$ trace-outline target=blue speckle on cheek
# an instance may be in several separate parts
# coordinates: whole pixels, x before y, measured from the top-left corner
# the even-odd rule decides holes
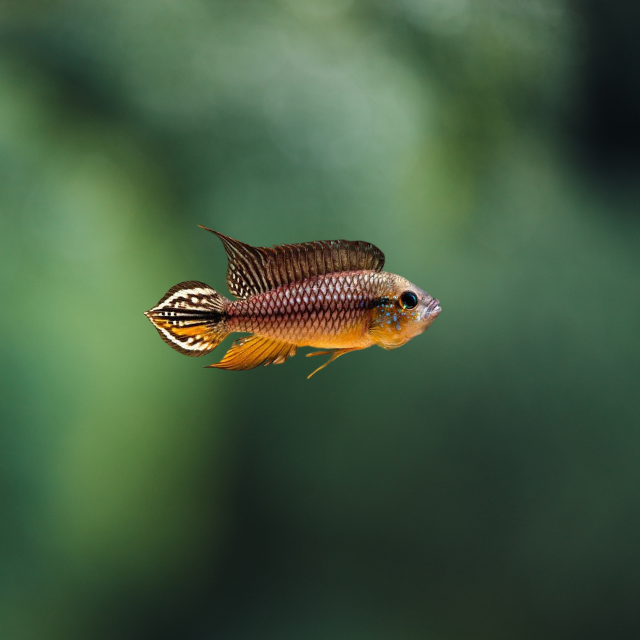
[[[399,332],[401,329],[401,328],[400,324],[396,324],[396,328]]]
[[[393,317],[393,321],[396,322],[397,322],[397,317],[395,314]]]

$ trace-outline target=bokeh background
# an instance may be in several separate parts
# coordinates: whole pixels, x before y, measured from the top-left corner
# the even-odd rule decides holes
[[[640,44],[640,3],[630,1],[502,0],[23,0],[0,3],[0,633],[3,640],[145,639],[312,640],[631,639],[640,637]],[[200,359],[186,358],[163,344],[143,314],[176,282],[201,279],[226,294],[224,249],[198,222],[257,246],[335,238],[368,240],[386,252],[388,270],[401,274],[442,300],[443,313],[425,335],[391,353],[374,348],[342,358],[309,381],[305,377],[318,363],[298,355],[283,366],[238,373],[202,369],[225,351]]]

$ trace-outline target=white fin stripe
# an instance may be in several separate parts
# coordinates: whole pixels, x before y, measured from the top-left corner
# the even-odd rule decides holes
[[[183,341],[178,340],[174,335],[167,331],[162,327],[157,327],[169,341],[176,345],[182,349],[192,351],[202,351],[205,347],[205,341],[201,340],[197,342],[188,343],[186,339],[183,343]]]

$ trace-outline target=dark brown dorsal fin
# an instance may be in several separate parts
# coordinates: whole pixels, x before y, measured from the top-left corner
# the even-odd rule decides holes
[[[342,240],[310,242],[270,247],[254,247],[228,237],[211,229],[198,225],[216,235],[222,240],[228,256],[227,286],[233,295],[241,299],[312,277],[337,272],[363,270],[381,271],[385,262],[384,254],[372,244],[361,241],[350,241]]]

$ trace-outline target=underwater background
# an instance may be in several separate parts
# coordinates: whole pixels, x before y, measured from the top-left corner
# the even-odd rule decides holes
[[[0,633],[2,640],[148,639],[305,640],[629,639],[640,637],[640,85],[640,3],[554,0],[26,0],[0,3]],[[186,358],[163,343],[144,315],[175,282],[199,279],[226,294],[224,247],[197,223],[257,246],[341,238],[374,242],[386,255],[386,267],[439,298],[443,311],[429,331],[395,352],[374,348],[351,354],[307,380],[317,363],[300,355],[281,366],[236,373],[201,368],[220,359],[230,340],[205,359]]]

